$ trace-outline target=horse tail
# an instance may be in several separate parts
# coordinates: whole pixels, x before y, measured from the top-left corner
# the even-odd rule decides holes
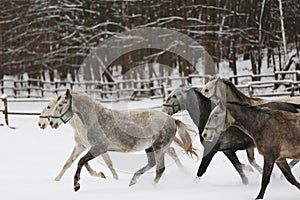
[[[175,119],[175,123],[177,126],[178,131],[180,138],[179,140],[179,138],[175,136],[174,138],[174,142],[183,149],[184,149],[186,153],[192,156],[193,155],[195,155],[198,159],[198,155],[192,145],[192,140],[189,134],[189,132],[197,133],[195,131],[187,127],[184,123],[179,120]]]

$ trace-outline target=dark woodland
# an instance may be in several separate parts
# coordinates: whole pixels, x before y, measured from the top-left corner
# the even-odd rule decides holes
[[[268,66],[276,70],[288,70],[294,57],[299,57],[300,39],[300,4],[298,0],[186,0],[166,0],[162,1],[144,0],[127,1],[57,0],[0,0],[0,80],[5,75],[14,75],[21,77],[23,73],[27,72],[30,78],[45,79],[45,72],[52,81],[56,70],[60,79],[64,81],[69,73],[74,82],[80,66],[92,47],[97,46],[101,41],[118,33],[140,27],[163,27],[178,31],[187,35],[203,45],[218,67],[219,62],[226,61],[236,74],[238,66],[236,60],[240,57],[251,60],[253,74],[259,74],[262,66],[262,57],[268,57]],[[159,54],[159,50],[151,49],[144,49],[129,53],[116,60],[111,65],[122,66],[122,73],[127,71],[138,62],[143,63],[151,62],[149,55],[157,55],[156,61],[172,67],[179,62],[186,74],[191,72],[189,63],[168,52]],[[296,49],[297,54],[290,56],[290,52]],[[107,66],[109,70],[113,66]]]

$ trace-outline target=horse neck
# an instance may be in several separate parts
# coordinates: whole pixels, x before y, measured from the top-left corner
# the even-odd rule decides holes
[[[71,119],[69,122],[74,131],[75,136],[75,140],[76,142],[81,144],[85,146],[85,147],[89,147],[90,145],[89,141],[88,143],[87,133],[87,129],[84,125],[83,122],[80,117],[75,114]]]
[[[261,137],[261,131],[264,127],[265,122],[269,120],[270,119],[270,115],[254,108],[250,108],[245,106],[236,105],[232,105],[231,104],[227,105],[227,110],[234,119],[234,125],[238,127],[242,130],[252,138],[254,139],[258,137]]]
[[[183,100],[183,103],[185,108],[189,114],[194,123],[198,128],[199,132],[201,132],[205,129],[204,128],[209,116],[212,109],[210,100],[207,99],[200,94],[196,92],[194,92],[196,96],[196,98],[192,98],[192,102],[191,99],[189,97],[193,95],[188,95],[186,96],[187,98]]]
[[[75,114],[79,117],[82,123],[86,125],[90,123],[95,123],[93,122],[97,119],[97,115],[96,112],[97,112],[108,109],[99,102],[97,102],[89,96],[80,94],[73,94],[73,102],[72,109]]]
[[[263,103],[263,100],[258,98],[252,98],[247,96],[240,91],[236,89],[233,89],[229,86],[224,83],[225,87],[226,95],[226,101],[231,101],[242,102],[251,105],[257,105]]]

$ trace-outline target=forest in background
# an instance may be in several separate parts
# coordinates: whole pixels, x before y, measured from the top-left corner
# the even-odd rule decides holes
[[[300,2],[296,0],[164,0],[160,1],[148,0],[114,1],[108,0],[102,1],[88,0],[84,1],[76,0],[0,0],[0,80],[5,75],[17,75],[21,77],[26,72],[30,78],[45,79],[46,74],[53,81],[54,73],[58,73],[59,79],[64,81],[70,73],[72,78],[76,80],[78,70],[82,63],[89,53],[91,48],[96,46],[102,41],[118,33],[141,27],[158,27],[172,29],[188,35],[202,45],[212,57],[217,66],[222,61],[228,62],[234,73],[237,73],[237,58],[241,56],[245,59],[251,60],[253,74],[259,74],[262,66],[262,58],[267,56],[268,66],[276,70],[287,70],[293,62],[293,58],[299,57],[300,39]],[[141,49],[122,56],[106,68],[110,71],[113,66],[122,66],[122,74],[138,63],[146,63],[151,62],[149,55],[154,55],[156,62],[172,67],[179,65],[185,75],[191,73],[193,67],[185,60],[167,51],[160,53],[161,50],[153,49]],[[297,53],[289,57],[289,52],[296,49]],[[108,76],[105,80],[110,81]]]

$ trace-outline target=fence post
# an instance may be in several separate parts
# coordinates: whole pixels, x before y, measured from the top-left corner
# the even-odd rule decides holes
[[[295,86],[293,80],[291,83],[291,96],[295,96]]]
[[[249,97],[253,97],[253,90],[251,82],[249,85],[248,83],[248,91]]]
[[[8,111],[7,100],[7,96],[6,95],[2,95],[1,98],[2,102],[3,100],[4,105],[4,109],[3,114],[4,112],[5,122],[8,127],[9,126],[8,115]]]

